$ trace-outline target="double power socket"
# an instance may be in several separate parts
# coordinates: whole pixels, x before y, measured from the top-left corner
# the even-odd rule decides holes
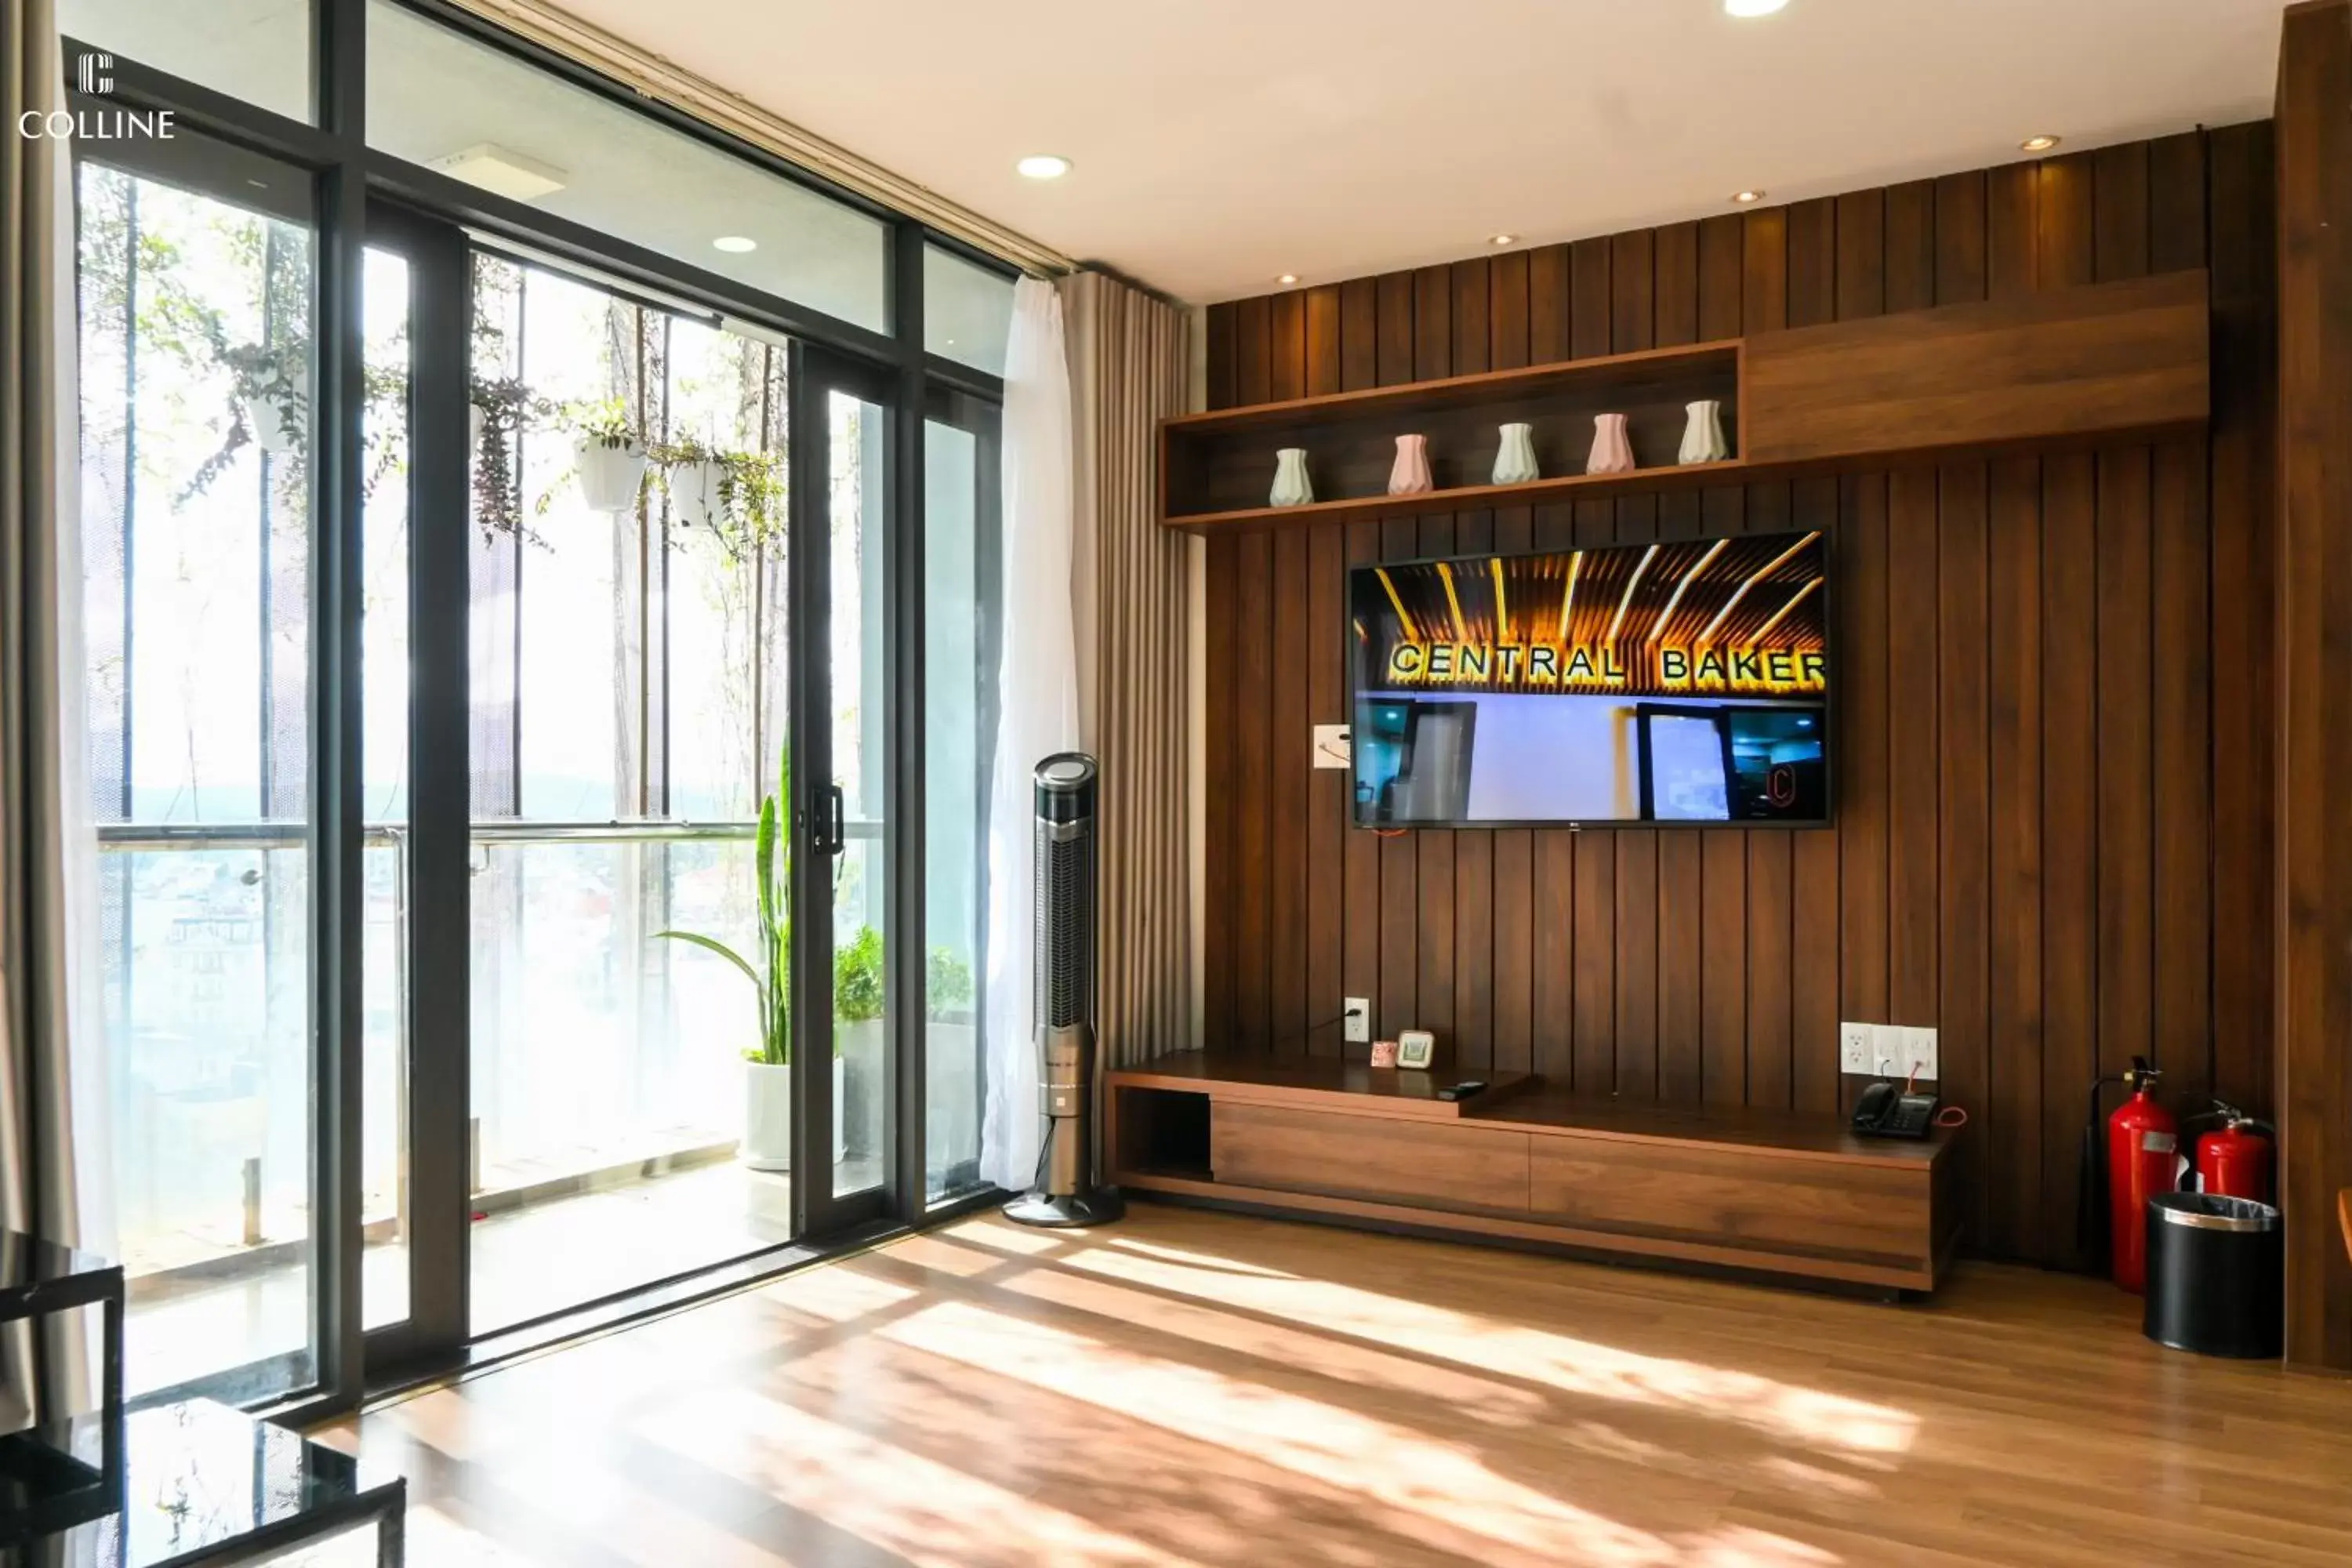
[[[1883,1076],[1902,1080],[1916,1074],[1920,1079],[1932,1080],[1938,1079],[1937,1032],[1934,1027],[1851,1022],[1840,1022],[1841,1073],[1850,1075]]]

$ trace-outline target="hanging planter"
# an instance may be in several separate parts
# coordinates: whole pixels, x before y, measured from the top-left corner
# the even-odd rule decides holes
[[[705,457],[679,460],[667,469],[666,481],[674,511],[681,526],[690,529],[716,530],[723,513],[727,479],[726,466],[717,458]]]
[[[297,341],[272,345],[246,344],[218,349],[218,357],[229,371],[233,395],[255,445],[264,452],[280,456],[302,452],[307,447],[310,388],[307,345]]]
[[[625,435],[611,444],[597,437],[583,437],[574,446],[575,468],[583,500],[591,510],[614,513],[634,510],[649,461],[644,446]]]
[[[280,456],[302,448],[307,435],[309,395],[307,366],[273,374],[247,403],[247,412],[257,444],[263,451]]]

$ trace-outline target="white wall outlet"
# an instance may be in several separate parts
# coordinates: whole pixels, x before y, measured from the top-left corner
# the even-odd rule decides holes
[[[1924,1081],[1938,1079],[1937,1030],[1928,1026],[1889,1026],[1885,1032],[1896,1037],[1883,1047],[1882,1053],[1895,1058],[1891,1075],[1898,1079],[1915,1075]]]
[[[1313,727],[1313,767],[1319,769],[1346,769],[1351,763],[1351,742],[1350,727],[1344,724],[1318,724]]]
[[[1840,1022],[1841,1073],[1854,1075],[1867,1075],[1876,1072],[1876,1026],[1867,1023]]]
[[[1343,999],[1343,1037],[1346,1043],[1368,1043],[1370,1038],[1370,1005],[1368,998],[1348,997]]]

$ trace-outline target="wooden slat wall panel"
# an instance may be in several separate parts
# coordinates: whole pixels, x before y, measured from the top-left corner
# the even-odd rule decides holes
[[[1338,1049],[1336,1027],[1286,1037],[1339,1014],[1340,994],[1373,996],[1380,1036],[1418,1024],[1450,1037],[1465,1068],[1530,1068],[1590,1092],[1834,1108],[1839,1017],[1937,1026],[1946,1094],[1973,1113],[1963,1170],[1972,1251],[2061,1264],[2072,1258],[2076,1140],[2093,1073],[2152,1051],[2179,1078],[2269,1110],[2273,927],[2269,906],[2273,552],[2267,531],[2273,257],[2270,127],[2257,123],[1213,306],[1207,323],[1213,405],[1670,344],[2201,265],[2213,270],[2217,331],[2212,439],[1563,506],[1361,523],[1210,545],[1208,817],[1213,842],[1203,926],[1211,1038],[1271,1049]],[[1829,531],[1837,566],[1837,826],[1829,831],[1504,830],[1379,837],[1345,827],[1344,775],[1308,770],[1307,723],[1344,718],[1342,563],[1791,528]]]
[[[2209,252],[2213,290],[2215,416],[2210,447],[2210,597],[2212,796],[2214,1084],[2218,1093],[2240,1105],[2272,1105],[2275,1036],[2273,994],[2276,912],[2268,875],[2276,857],[2273,817],[2276,757],[2271,743],[2277,702],[2273,604],[2277,591],[2273,455],[2276,376],[2275,252],[2273,127],[2265,121],[2217,131],[2209,137]]]
[[[1938,810],[1937,1022],[1941,1068],[1940,1093],[1990,1121],[1991,731],[1988,689],[1990,661],[1989,467],[1979,461],[1942,466],[1938,472],[1937,659]],[[1983,300],[1987,293],[1987,181],[1981,173],[1938,179],[1935,188],[1935,298],[1938,305]],[[1956,1152],[1962,1190],[1969,1195],[1967,1228],[1983,1245],[1990,1231],[1990,1203],[1982,1166],[1986,1139],[1968,1141]]]
[[[1324,1000],[1342,994],[1344,901],[1311,896],[1314,872],[1342,866],[1349,807],[1344,770],[1315,768],[1310,764],[1302,769],[1307,855],[1300,868],[1299,897],[1305,906],[1306,963],[1301,1000],[1309,1054],[1339,1055],[1344,1042],[1339,1009]],[[1345,623],[1347,524],[1325,523],[1307,533],[1306,719],[1306,725],[1345,722],[1344,668],[1336,659],[1314,657],[1313,650],[1339,646]],[[1317,395],[1344,391],[1341,340],[1342,289],[1327,285],[1306,292],[1306,395]],[[1309,755],[1304,732],[1293,742],[1303,756]]]
[[[2352,1054],[2346,1050],[2352,956],[2352,837],[2343,833],[2336,786],[2352,770],[2352,731],[2341,698],[2352,664],[2352,479],[2340,456],[2352,443],[2352,194],[2343,175],[2352,165],[2352,130],[2344,110],[2352,98],[2352,7],[2332,1],[2291,6],[2284,17],[2277,89],[2276,158],[2280,262],[2278,532],[2280,742],[2276,829],[2280,849],[2277,1092],[2282,1145],[2280,1193],[2288,1220],[2284,1277],[2285,1358],[2292,1363],[2352,1372],[2352,1261],[2327,1220],[2342,1192],[2352,1192]]]
[[[1241,856],[1213,853],[1204,856],[1202,911],[1202,1028],[1204,1039],[1239,1039],[1234,1015],[1234,925],[1240,897]],[[1206,542],[1203,581],[1223,589],[1207,593],[1203,608],[1203,710],[1211,715],[1236,714],[1237,596],[1234,591],[1241,541],[1223,536]],[[1211,726],[1207,740],[1212,757],[1204,770],[1203,831],[1208,845],[1238,845],[1235,805],[1240,795],[1234,771],[1237,730],[1220,721]],[[1205,312],[1207,399],[1213,407],[1238,404],[1236,329],[1240,308],[1231,303],[1213,306]]]

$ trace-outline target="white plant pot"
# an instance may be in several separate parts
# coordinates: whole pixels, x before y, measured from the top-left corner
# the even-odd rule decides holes
[[[738,1154],[743,1163],[755,1171],[788,1172],[791,1165],[791,1104],[793,1067],[745,1061],[745,1126]],[[842,1060],[833,1058],[835,1160],[843,1156],[842,1088]]]
[[[875,1018],[847,1022],[835,1020],[836,1068],[846,1067],[843,1095],[836,1096],[836,1109],[849,1112],[837,1130],[843,1133],[844,1152],[868,1158],[880,1155],[879,1134],[887,1116],[882,1101],[887,1091],[887,1047],[885,1020]],[[849,1150],[846,1132],[853,1128],[857,1132],[856,1149]]]
[[[583,501],[591,510],[610,513],[632,511],[636,504],[647,462],[645,448],[633,439],[619,447],[607,446],[597,440],[583,437],[574,445],[575,468]]]
[[[309,406],[307,371],[294,374],[292,391],[298,408],[290,419],[285,394],[286,380],[280,376],[247,404],[247,418],[257,445],[265,452],[281,455],[301,447],[306,432],[299,427],[300,410]]]
[[[710,529],[722,510],[723,465],[713,459],[676,465],[668,474],[668,487],[673,508],[680,524],[690,529]]]

